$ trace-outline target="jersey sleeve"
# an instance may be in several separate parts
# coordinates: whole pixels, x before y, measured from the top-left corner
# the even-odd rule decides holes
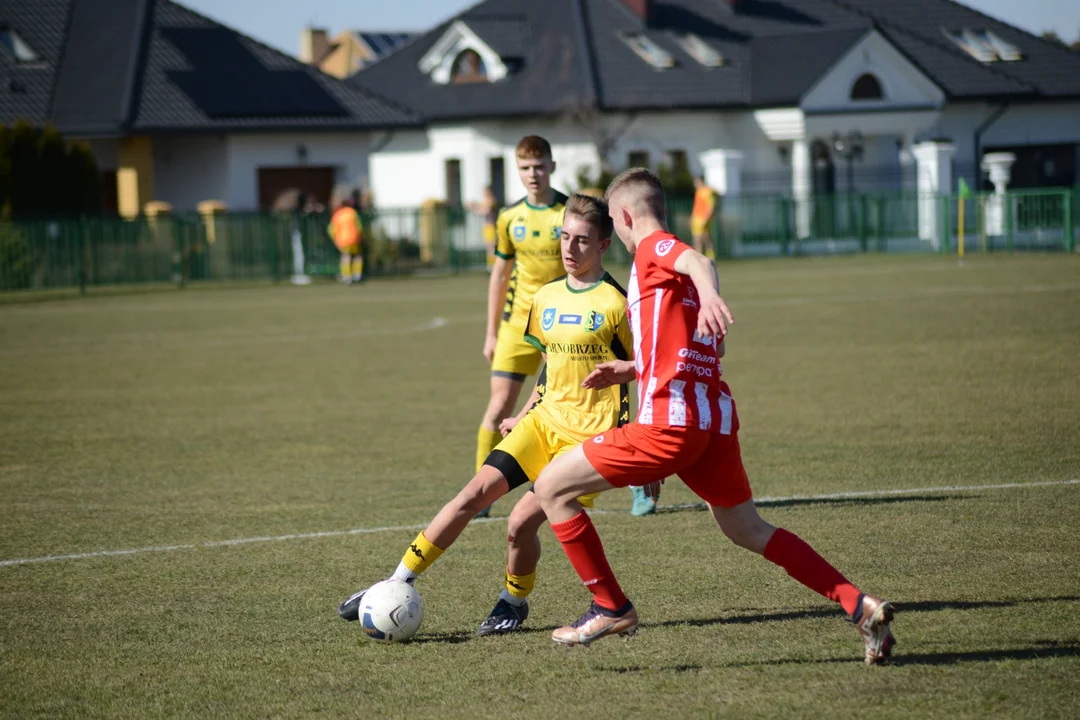
[[[537,293],[530,308],[529,314],[524,336],[525,341],[532,345],[542,352],[546,352],[546,341],[543,330],[542,323],[542,317],[543,311],[541,301],[541,293]]]
[[[638,272],[645,275],[650,281],[659,281],[679,275],[674,268],[675,260],[685,252],[691,249],[688,245],[671,236],[661,237],[657,239],[647,238],[638,245],[637,252],[639,259]]]
[[[493,254],[504,259],[510,259],[514,257],[516,252],[511,238],[509,225],[510,223],[511,213],[504,210],[498,214],[496,222],[496,246]]]

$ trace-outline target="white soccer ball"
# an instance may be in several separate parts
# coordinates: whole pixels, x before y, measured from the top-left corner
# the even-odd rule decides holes
[[[403,581],[391,579],[374,584],[365,594],[361,603],[360,616],[363,632],[372,640],[385,643],[399,643],[408,641],[418,630],[423,620],[423,609],[420,595],[413,586]]]

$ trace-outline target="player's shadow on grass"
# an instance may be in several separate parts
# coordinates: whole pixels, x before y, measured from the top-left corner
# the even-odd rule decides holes
[[[923,653],[915,652],[905,652],[900,648],[889,660],[887,664],[893,666],[949,665],[970,662],[993,662],[1005,660],[1040,660],[1065,657],[1080,657],[1080,641],[1039,640],[1026,647],[968,651]],[[723,668],[739,668],[787,665],[828,664],[849,664],[858,661],[850,657],[814,660],[796,659],[781,659],[739,663],[723,664]]]
[[[959,495],[935,495],[924,495],[871,497],[845,498],[808,498],[774,499],[763,498],[755,501],[757,506],[763,508],[779,508],[823,505],[838,506],[895,504],[919,502],[939,502],[977,499],[982,496],[969,494]],[[708,505],[701,503],[689,503],[685,504],[657,507],[656,514],[663,514],[706,510]]]
[[[460,644],[475,639],[475,633],[465,632],[444,632],[426,633],[415,636],[410,642],[412,644]]]
[[[1021,648],[969,651],[922,653],[917,652],[911,653],[897,651],[897,655],[890,659],[890,665],[947,665],[966,662],[991,662],[1005,660],[1036,660],[1065,657],[1080,657],[1080,642],[1071,641],[1039,640],[1030,646]]]
[[[642,623],[642,627],[677,627],[682,626],[705,627],[719,625],[753,624],[763,622],[778,622],[811,618],[843,618],[843,613],[838,608],[830,607],[767,613],[754,613],[721,617],[663,621]],[[1032,604],[1052,602],[1080,602],[1080,596],[1071,596],[972,601],[962,600],[934,600],[905,602],[899,601],[893,602],[899,614],[951,610],[969,610],[989,608],[1006,608]]]

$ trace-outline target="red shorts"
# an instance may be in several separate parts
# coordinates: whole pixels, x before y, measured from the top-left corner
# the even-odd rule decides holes
[[[712,506],[733,507],[751,499],[752,494],[743,464],[737,435],[724,435],[695,428],[677,428],[631,423],[596,436],[582,445],[585,455],[594,468],[615,487],[638,486],[676,474],[690,489]]]

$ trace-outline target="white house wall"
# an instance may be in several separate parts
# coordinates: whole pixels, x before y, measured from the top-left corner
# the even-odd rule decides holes
[[[516,174],[514,150],[521,137],[530,134],[542,135],[551,143],[556,166],[552,186],[567,192],[578,189],[577,175],[583,170],[594,177],[601,166],[595,142],[601,132],[616,138],[608,159],[616,170],[626,166],[630,152],[648,151],[652,169],[667,161],[668,152],[679,149],[687,153],[691,172],[701,172],[699,154],[719,147],[743,151],[747,166],[759,170],[781,170],[786,166],[774,143],[768,139],[749,113],[701,112],[658,112],[634,114],[610,114],[596,120],[597,129],[564,119],[481,121],[468,125],[437,125],[425,131],[400,132],[370,158],[371,181],[377,204],[382,207],[416,206],[429,199],[446,199],[445,161],[453,158],[461,162],[462,200],[476,202],[490,181],[490,158],[503,157],[505,172],[504,195],[509,202],[525,194]]]
[[[154,199],[168,201],[176,212],[194,211],[199,203],[205,200],[225,200],[227,196],[228,159],[227,140],[223,135],[155,138],[153,142],[154,174]]]
[[[1049,144],[1080,144],[1080,102],[1067,103],[1043,103],[1032,105],[1012,105],[983,133],[980,143],[983,153],[987,147],[998,146]],[[927,136],[952,140],[955,148],[954,162],[961,168],[971,168],[974,164],[974,133],[977,127],[993,114],[1000,106],[981,103],[966,103],[948,106],[943,112],[939,122]]]
[[[238,134],[227,136],[227,175],[225,185],[226,201],[231,209],[240,211],[257,209],[259,204],[258,187],[258,169],[262,167],[330,166],[335,168],[335,185],[366,186],[368,181],[368,156],[371,137],[368,133],[330,133],[308,134],[296,133],[292,134]],[[306,157],[301,157],[301,145],[306,151]]]
[[[369,161],[370,188],[376,204],[382,208],[417,207],[425,199],[442,197],[443,193],[443,170],[432,153],[427,131],[421,130],[395,132],[387,143],[371,154]]]

